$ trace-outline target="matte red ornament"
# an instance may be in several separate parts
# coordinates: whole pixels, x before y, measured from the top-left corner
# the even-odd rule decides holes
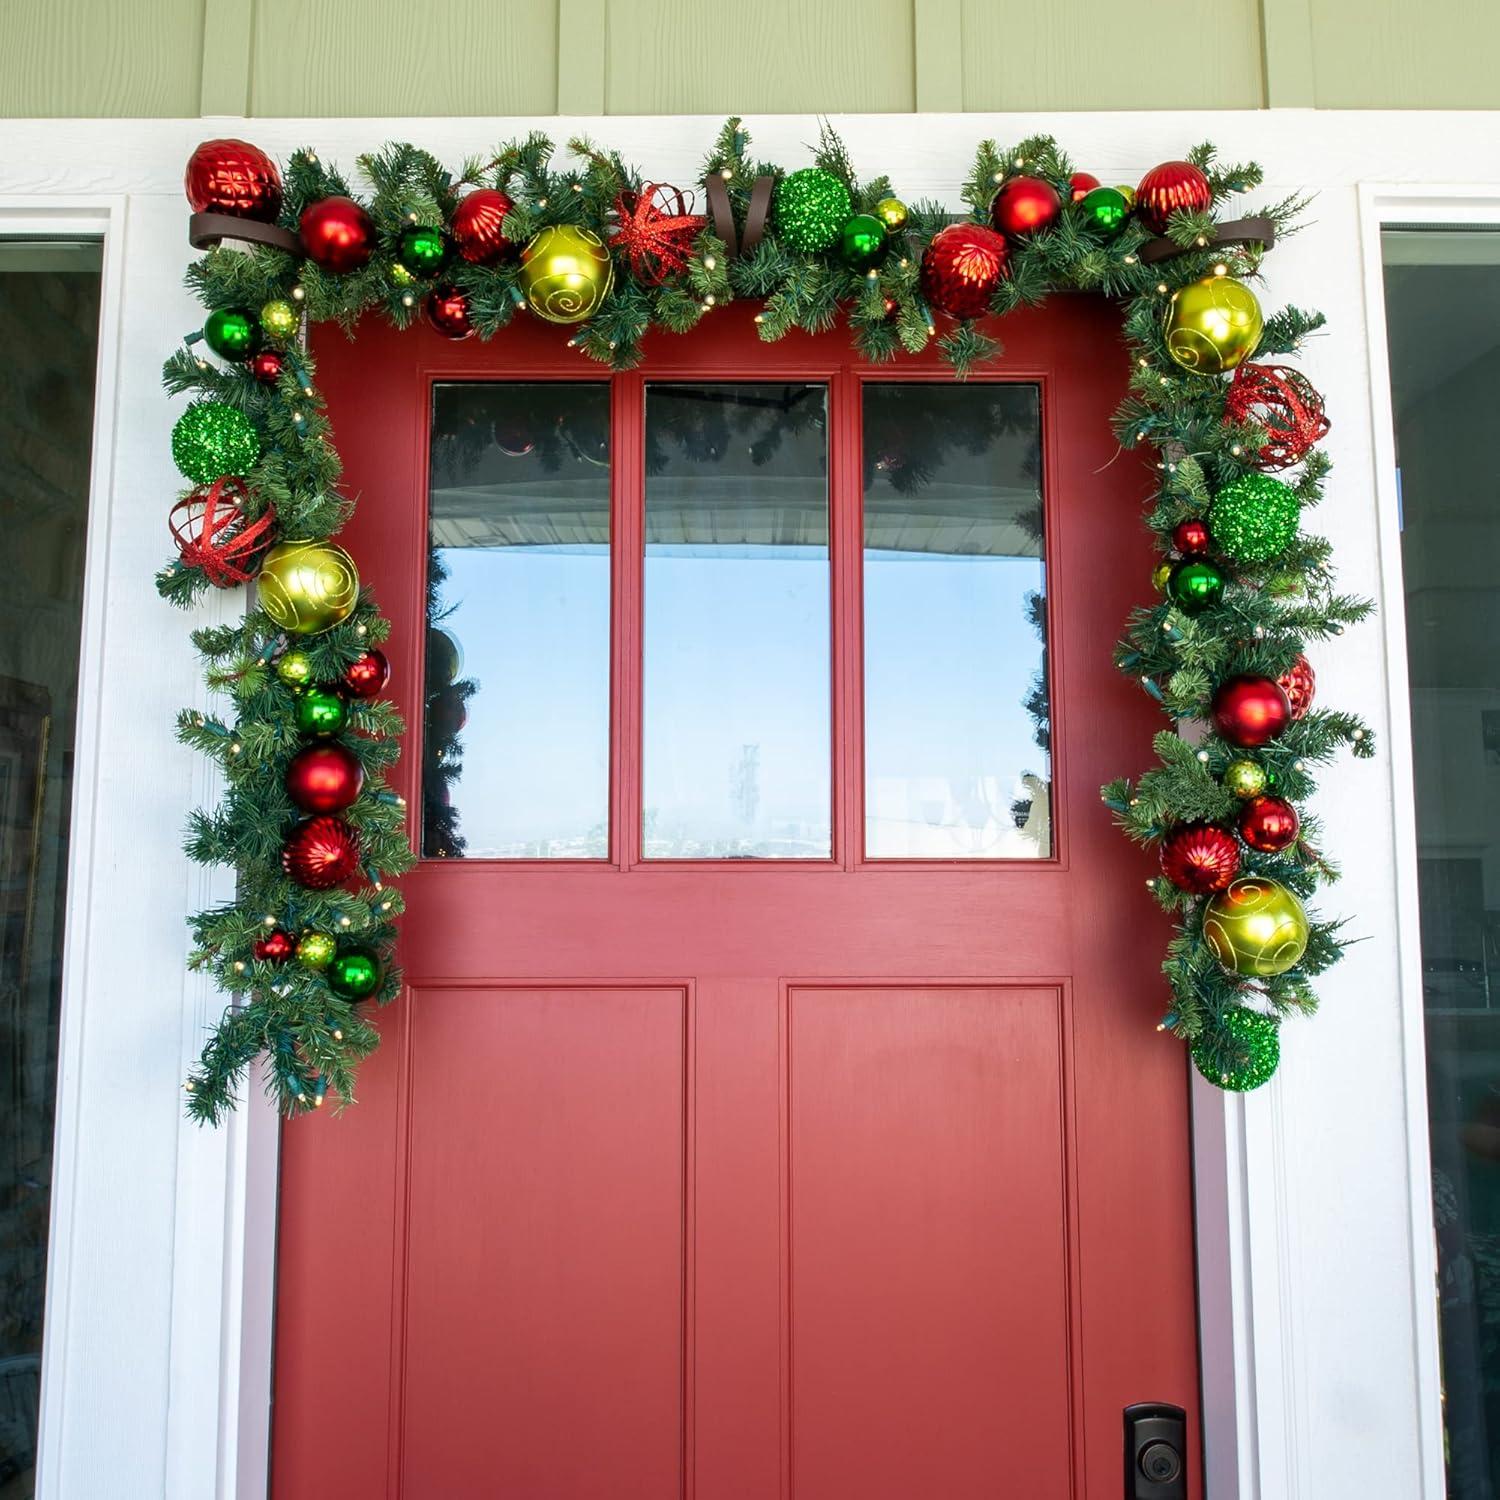
[[[1051,184],[1040,178],[1022,175],[1010,178],[1001,185],[991,203],[990,214],[993,227],[1009,238],[1023,238],[1054,223],[1061,211],[1062,197]]]
[[[1076,203],[1080,202],[1089,192],[1102,185],[1099,179],[1091,173],[1080,171],[1072,174],[1069,179],[1069,193],[1071,202]]]
[[[1237,746],[1251,748],[1262,746],[1280,734],[1291,720],[1292,710],[1286,694],[1277,682],[1267,677],[1242,675],[1229,678],[1219,686],[1212,699],[1211,712],[1215,728],[1222,738]]]
[[[1290,847],[1297,840],[1300,824],[1298,815],[1292,804],[1279,797],[1263,794],[1250,799],[1243,808],[1238,823],[1240,836],[1249,847],[1264,853],[1278,853]]]
[[[1184,556],[1200,556],[1209,552],[1211,540],[1208,525],[1201,519],[1193,518],[1182,522],[1172,532],[1173,547]]]
[[[390,676],[390,664],[383,652],[378,649],[371,649],[345,669],[344,686],[349,693],[356,698],[367,699],[375,697],[385,688]]]
[[[305,255],[322,269],[332,274],[340,275],[359,270],[369,261],[375,245],[375,225],[366,210],[351,197],[336,195],[310,204],[302,213],[299,228],[301,242]]]
[[[1227,888],[1238,873],[1240,862],[1239,846],[1230,832],[1214,824],[1198,822],[1181,825],[1166,835],[1161,846],[1161,867],[1165,876],[1180,889],[1196,894],[1207,894]]]
[[[978,318],[988,312],[990,299],[1007,273],[1009,251],[1005,238],[993,230],[967,221],[946,226],[934,236],[923,256],[920,281],[925,296],[934,309],[960,319]]]
[[[253,377],[262,384],[273,385],[279,380],[284,368],[284,358],[279,351],[267,349],[252,355],[248,362],[248,368]]]
[[[288,765],[285,778],[287,792],[294,805],[305,813],[328,813],[340,811],[354,803],[363,789],[364,774],[358,758],[344,745],[333,743],[319,743],[307,746],[297,753]]]
[[[277,164],[260,148],[239,139],[217,139],[201,143],[190,156],[184,175],[184,191],[194,213],[215,213],[270,223],[276,220],[284,198]]]
[[[452,237],[463,259],[472,264],[491,264],[517,251],[518,247],[506,238],[503,231],[504,219],[513,209],[513,200],[504,192],[491,188],[481,188],[468,193],[456,206],[451,225]]]
[[[299,823],[284,843],[282,855],[283,868],[292,881],[311,889],[327,889],[341,884],[355,873],[359,860],[359,841],[355,830],[340,818],[329,815],[318,815]]]
[[[1261,470],[1282,470],[1301,462],[1317,442],[1325,437],[1332,426],[1324,411],[1322,396],[1299,370],[1285,366],[1245,363],[1237,366],[1225,396],[1224,419],[1226,423],[1254,423],[1262,427],[1266,435],[1252,462]]]
[[[278,963],[284,962],[291,958],[295,951],[295,943],[289,934],[278,927],[252,943],[253,957],[259,961]]]
[[[169,519],[170,530],[184,564],[201,570],[211,584],[222,589],[246,582],[258,572],[262,560],[274,540],[275,510],[269,504],[263,514],[252,521],[245,520],[243,507],[250,494],[242,480],[227,475],[208,485],[199,486],[173,506]]]
[[[1276,680],[1288,699],[1293,720],[1301,720],[1310,710],[1314,700],[1316,684],[1315,672],[1304,654],[1299,656],[1292,666]]]
[[[458,340],[466,339],[474,332],[469,316],[469,306],[466,294],[451,286],[444,286],[433,291],[426,300],[425,309],[428,321],[438,332],[451,339]]]
[[[1203,212],[1211,206],[1212,192],[1207,175],[1198,167],[1186,161],[1170,161],[1155,167],[1142,178],[1136,189],[1136,207],[1138,215],[1157,234],[1165,233],[1170,213],[1181,210]]]
[[[616,225],[611,244],[626,256],[632,275],[645,285],[656,286],[685,269],[695,239],[707,225],[706,217],[693,214],[691,200],[680,190],[667,184],[646,183],[638,190],[628,189],[618,195],[613,209]]]

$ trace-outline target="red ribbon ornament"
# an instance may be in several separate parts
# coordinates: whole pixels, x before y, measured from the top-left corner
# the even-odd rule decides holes
[[[206,486],[199,486],[173,506],[168,524],[184,565],[200,569],[212,585],[223,588],[247,582],[257,571],[271,540],[275,521],[275,509],[269,506],[256,520],[246,521],[243,508],[249,497],[249,490],[239,478],[225,475]]]

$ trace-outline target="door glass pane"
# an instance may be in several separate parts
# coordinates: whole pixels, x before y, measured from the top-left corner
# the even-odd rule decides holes
[[[1500,460],[1492,437],[1493,415],[1500,407],[1500,233],[1396,230],[1383,237],[1406,611],[1419,863],[1418,885],[1447,1439],[1448,1494],[1456,1500],[1491,1500],[1500,1488],[1500,658],[1493,646],[1500,629]]]
[[[100,282],[100,245],[0,242],[0,321],[11,353],[0,368],[0,521],[5,533],[6,586],[0,593],[0,1048],[0,1107],[4,1120],[0,1189],[0,1497],[32,1495],[52,1160],[57,1050]]]
[[[978,859],[1049,857],[1052,850],[1043,519],[1038,387],[1020,384],[879,384],[863,388],[865,847],[869,858]]]
[[[646,414],[643,847],[646,858],[827,858],[831,856],[829,578],[825,389],[815,385],[658,385],[648,388]]]
[[[434,393],[429,510],[428,628],[423,776],[423,854],[433,858],[547,859],[608,857],[610,571],[609,548],[609,392],[607,384],[439,384]]]

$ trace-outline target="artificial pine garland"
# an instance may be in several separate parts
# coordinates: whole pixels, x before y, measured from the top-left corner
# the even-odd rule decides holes
[[[570,141],[567,167],[540,133],[451,171],[418,146],[396,143],[359,159],[368,199],[308,150],[294,154],[285,173],[244,142],[207,142],[188,167],[193,208],[234,217],[258,247],[210,249],[187,274],[210,319],[164,367],[167,389],[207,400],[173,449],[200,486],[181,516],[211,518],[157,578],[162,595],[181,605],[263,563],[270,538],[330,544],[350,510],[299,323],[381,316],[404,328],[423,314],[450,336],[496,337],[518,313],[572,322],[569,345],[616,370],[637,364],[649,329],[684,333],[735,299],[755,301],[761,339],[845,324],[861,356],[881,362],[937,344],[959,378],[1000,351],[987,323],[947,313],[978,307],[997,317],[1059,291],[1096,292],[1124,302],[1133,375],[1114,425],[1123,448],[1155,448],[1159,481],[1146,518],[1162,549],[1164,598],[1133,613],[1115,656],[1174,724],[1156,737],[1157,768],[1102,790],[1128,836],[1163,849],[1155,899],[1179,921],[1163,966],[1172,998],[1162,1024],[1189,1042],[1201,1072],[1229,1088],[1255,1087],[1275,1070],[1280,1016],[1315,1007],[1310,980],[1340,956],[1339,922],[1307,920],[1298,904],[1336,874],[1304,812],[1315,767],[1344,745],[1367,757],[1374,743],[1356,716],[1313,708],[1303,648],[1367,616],[1369,603],[1333,592],[1329,543],[1289,524],[1320,499],[1329,461],[1312,444],[1328,430],[1317,395],[1297,372],[1243,361],[1292,354],[1323,318],[1290,306],[1263,320],[1249,288],[1271,237],[1291,231],[1304,203],[1295,197],[1262,209],[1251,236],[1219,228],[1218,207],[1261,181],[1255,165],[1220,166],[1207,144],[1147,175],[1140,198],[1079,173],[1048,136],[1005,150],[983,141],[961,194],[973,213],[956,231],[937,203],[901,204],[885,176],[861,182],[841,141],[825,128],[810,171],[753,160],[741,122],[729,120],[703,163],[713,217],[586,140]],[[401,976],[390,961],[402,900],[387,880],[411,867],[403,806],[384,783],[404,727],[393,707],[352,684],[384,681],[370,664],[389,627],[367,591],[303,620],[264,591],[240,622],[194,633],[210,687],[230,700],[227,715],[182,714],[178,735],[220,764],[227,788],[219,808],[192,817],[188,855],[236,870],[236,900],[192,918],[194,967],[207,969],[232,999],[187,1086],[190,1112],[208,1122],[222,1119],[254,1058],[266,1054],[268,1087],[285,1115],[353,1097],[355,1065],[379,1040],[360,1002],[394,998]],[[358,762],[331,859],[358,857],[358,878],[321,889],[289,852],[309,805],[288,790],[311,723]],[[541,288],[535,258],[545,240],[585,265],[582,286]],[[1212,306],[1181,342],[1172,321],[1194,296]],[[1285,489],[1262,471],[1300,465]],[[213,546],[236,549],[216,567]]]

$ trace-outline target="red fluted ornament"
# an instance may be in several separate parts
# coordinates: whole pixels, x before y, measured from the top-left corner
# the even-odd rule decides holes
[[[1186,161],[1170,161],[1155,167],[1142,178],[1136,190],[1136,211],[1150,229],[1160,234],[1165,232],[1170,213],[1180,210],[1203,212],[1211,206],[1212,194],[1207,175],[1199,168]]]
[[[375,228],[373,220],[362,206],[348,196],[336,195],[310,204],[302,213],[299,229],[302,247],[307,257],[325,271],[338,276],[361,269],[369,261],[375,245]]]
[[[341,884],[356,872],[359,860],[359,838],[351,826],[336,816],[318,815],[299,823],[285,841],[282,854],[283,869],[292,880],[310,889],[327,889]]]
[[[1297,840],[1299,829],[1299,818],[1294,806],[1283,799],[1272,795],[1259,795],[1247,801],[1241,813],[1238,825],[1240,836],[1249,847],[1263,853],[1278,853],[1290,847]]]
[[[934,236],[922,258],[921,287],[930,304],[937,310],[962,319],[977,318],[988,311],[990,299],[1007,273],[1009,250],[1004,237],[990,229],[967,221],[946,226]]]
[[[335,743],[320,743],[306,746],[293,757],[286,770],[285,785],[291,801],[302,811],[308,813],[330,813],[344,810],[356,801],[363,787],[364,774],[358,758],[346,746]]]
[[[1238,845],[1230,832],[1213,824],[1200,822],[1181,825],[1166,835],[1161,846],[1161,867],[1165,876],[1180,889],[1196,894],[1207,894],[1227,888],[1238,872],[1240,860]]]
[[[1091,173],[1080,171],[1072,174],[1069,179],[1069,196],[1072,203],[1079,203],[1090,192],[1101,185],[1100,180]]]
[[[283,195],[281,179],[275,162],[260,148],[239,139],[219,139],[202,142],[190,156],[184,175],[184,190],[193,212],[220,214],[268,223],[274,222],[281,210]]]
[[[266,349],[253,354],[248,362],[248,368],[253,377],[262,384],[273,385],[280,379],[284,366],[284,359],[281,353],[275,350]]]
[[[463,259],[472,264],[492,264],[519,249],[503,235],[504,218],[512,211],[513,200],[501,190],[481,187],[469,193],[460,201],[454,213],[451,228],[452,237]]]
[[[1061,211],[1061,196],[1051,184],[1040,178],[1029,176],[1015,176],[1002,183],[991,204],[990,213],[992,226],[1009,239],[1023,238],[1055,222]]]
[[[1278,684],[1286,695],[1290,705],[1292,718],[1298,720],[1303,719],[1312,707],[1315,694],[1316,680],[1314,671],[1304,654],[1299,656],[1293,665],[1277,679]]]
[[[1172,534],[1173,547],[1184,556],[1202,556],[1210,550],[1210,533],[1207,524],[1202,519],[1194,518],[1182,522],[1175,528]]]
[[[453,340],[464,340],[474,332],[469,316],[469,306],[466,294],[451,286],[444,286],[433,291],[426,300],[425,309],[429,323],[440,333]]]
[[[390,676],[390,663],[380,649],[371,649],[345,669],[344,686],[349,693],[356,698],[367,699],[375,697],[385,688]]]
[[[1325,413],[1322,396],[1299,370],[1285,366],[1242,363],[1236,369],[1225,396],[1224,419],[1226,423],[1256,423],[1264,429],[1265,437],[1254,457],[1255,466],[1263,470],[1278,470],[1296,465],[1329,432],[1331,424]]]
[[[1291,707],[1286,694],[1277,682],[1265,677],[1243,675],[1229,678],[1218,688],[1212,699],[1211,712],[1215,729],[1226,741],[1237,746],[1252,748],[1264,745],[1281,733],[1292,719]]]
[[[295,950],[295,943],[289,934],[277,927],[252,943],[253,957],[258,961],[278,963],[284,962],[291,958]]]

